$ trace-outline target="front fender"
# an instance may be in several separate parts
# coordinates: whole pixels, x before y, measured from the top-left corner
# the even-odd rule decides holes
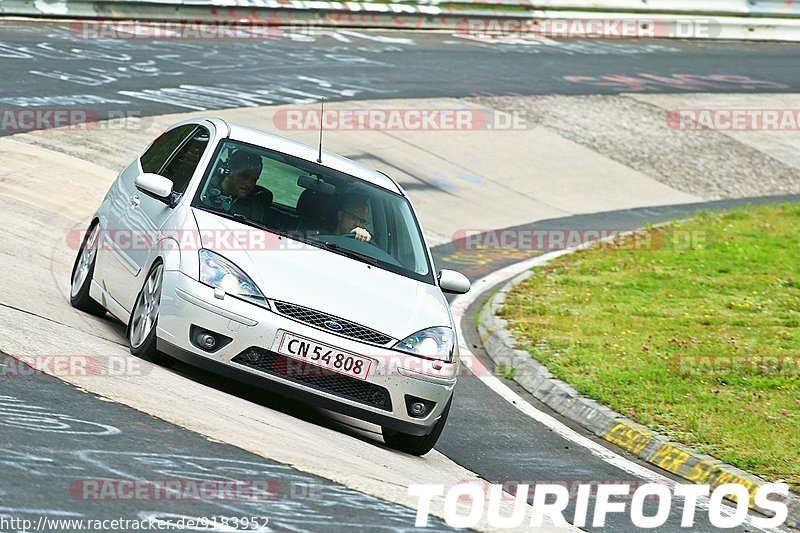
[[[168,238],[164,238],[159,241],[155,251],[155,256],[162,258],[165,270],[181,270],[181,257],[182,255],[179,242],[175,239],[170,237]],[[151,266],[155,259],[154,257]]]

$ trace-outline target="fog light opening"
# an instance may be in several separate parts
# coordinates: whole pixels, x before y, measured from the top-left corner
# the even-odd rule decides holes
[[[207,350],[212,350],[216,346],[217,342],[215,336],[206,332],[203,332],[198,335],[196,339],[197,344],[201,347]]]
[[[417,417],[423,417],[427,409],[424,403],[420,402],[412,402],[410,408],[410,412],[412,416]]]
[[[419,419],[427,418],[432,412],[436,406],[436,402],[413,396],[406,395],[405,400],[408,416],[412,418]]]
[[[195,325],[191,325],[189,333],[189,339],[192,345],[206,352],[215,353],[229,344],[232,340],[231,338],[216,332]]]

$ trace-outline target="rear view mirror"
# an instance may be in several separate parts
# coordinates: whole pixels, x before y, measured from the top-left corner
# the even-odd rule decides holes
[[[455,294],[465,294],[470,290],[471,284],[468,278],[462,274],[456,271],[443,269],[439,272],[438,277],[440,287],[443,292]]]
[[[321,194],[330,196],[334,194],[336,190],[335,186],[324,181],[320,178],[312,176],[300,176],[297,181],[297,185],[302,188],[311,190]]]

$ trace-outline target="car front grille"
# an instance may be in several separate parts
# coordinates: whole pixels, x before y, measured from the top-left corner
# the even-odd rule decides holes
[[[245,366],[351,400],[388,411],[392,411],[392,403],[388,390],[380,386],[337,373],[330,370],[287,357],[261,348],[253,347],[244,351],[232,359],[232,362]]]
[[[273,301],[274,306],[278,313],[316,328],[332,333],[362,341],[369,343],[383,346],[391,341],[392,337],[358,324],[315,310],[293,304],[279,301]],[[325,325],[326,322],[337,322],[342,329],[336,330],[330,328]]]

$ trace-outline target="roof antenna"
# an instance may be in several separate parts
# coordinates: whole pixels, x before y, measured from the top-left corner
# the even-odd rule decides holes
[[[322,143],[323,131],[324,109],[324,104],[325,98],[321,98],[321,103],[320,128],[319,135],[319,150],[318,154],[317,163],[322,163]]]

